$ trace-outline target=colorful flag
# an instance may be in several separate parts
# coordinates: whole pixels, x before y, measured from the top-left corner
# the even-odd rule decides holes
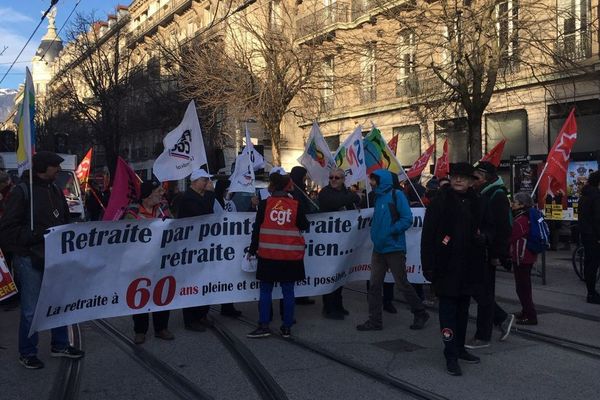
[[[362,181],[365,181],[367,177],[366,170],[366,166],[363,146],[362,127],[360,124],[349,137],[342,143],[334,156],[334,159],[337,166],[345,171],[345,184],[349,186]]]
[[[247,126],[246,124],[245,131],[246,146],[241,152],[249,154],[253,167],[254,171],[261,169],[265,167],[265,163],[264,158],[259,152],[255,150],[254,146],[251,140],[250,133]]]
[[[304,153],[297,160],[302,166],[306,168],[308,174],[312,181],[321,187],[328,185],[328,179],[330,171],[335,167],[335,161],[323,136],[317,123],[314,121],[305,148]]]
[[[30,70],[26,66],[26,78],[22,102],[15,122],[18,127],[17,137],[18,139],[18,145],[16,153],[17,165],[19,177],[25,170],[30,169],[32,155],[35,151],[35,126],[34,122],[35,114],[35,96],[32,78]]]
[[[539,179],[538,203],[543,204],[548,193],[556,197],[561,191],[564,197],[567,193],[566,186],[567,170],[569,162],[571,150],[577,138],[577,127],[574,113],[575,109],[573,108],[558,135],[553,146],[548,155],[545,168]]]
[[[192,99],[188,106],[182,121],[175,129],[168,133],[163,140],[164,150],[155,161],[153,167],[153,174],[162,182],[172,180],[178,180],[186,178],[193,171],[207,163],[207,159],[201,130],[194,101]]]
[[[91,166],[92,156],[92,148],[90,148],[87,153],[78,166],[75,173],[80,183],[84,188],[84,191],[88,183]]]
[[[17,293],[17,288],[13,278],[10,273],[9,269],[4,256],[0,249],[0,301],[8,298]]]
[[[120,219],[128,205],[139,200],[140,190],[140,183],[139,179],[131,167],[120,157],[118,157],[114,180],[110,198],[103,217],[103,221],[114,221]]]
[[[392,138],[387,144],[390,149],[393,153],[395,156],[397,153],[398,137],[399,135],[397,134],[392,137]]]
[[[433,153],[435,145],[431,145],[415,162],[407,172],[407,174],[410,179],[414,178],[419,177],[426,166]]]
[[[243,152],[236,157],[235,168],[233,173],[230,178],[231,183],[228,190],[232,193],[238,192],[255,193],[255,177],[253,163],[248,152]]]
[[[443,147],[443,152],[441,156],[437,160],[435,165],[434,176],[439,179],[448,176],[449,172],[449,161],[448,142],[446,138]]]
[[[381,134],[381,133],[377,127],[373,126],[372,131],[363,139],[363,144],[365,155],[365,160],[367,169],[366,173],[369,174],[378,169],[386,169],[393,173],[398,174],[401,181],[406,179],[406,174],[399,162]]]
[[[500,165],[502,156],[506,142],[506,139],[503,139],[495,145],[480,161],[487,161],[493,164],[496,168]]]

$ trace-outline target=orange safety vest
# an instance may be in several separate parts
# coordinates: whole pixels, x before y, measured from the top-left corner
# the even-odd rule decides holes
[[[269,197],[267,201],[264,219],[260,227],[258,250],[258,254],[261,258],[277,260],[300,260],[304,258],[305,241],[296,225],[296,221],[299,202],[293,199],[285,197]]]

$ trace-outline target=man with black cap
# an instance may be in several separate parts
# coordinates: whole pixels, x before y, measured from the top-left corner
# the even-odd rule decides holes
[[[479,358],[467,352],[465,343],[470,297],[480,292],[482,288],[485,253],[484,239],[479,230],[481,219],[481,201],[472,187],[474,179],[473,168],[469,163],[450,164],[450,185],[443,186],[432,200],[425,213],[421,242],[421,259],[424,276],[431,282],[439,299],[439,318],[448,374],[457,376],[462,374],[458,360],[472,364],[480,363]]]
[[[486,264],[484,270],[484,290],[474,298],[478,302],[477,313],[477,329],[473,338],[466,344],[466,348],[475,349],[489,347],[494,325],[500,328],[501,332],[500,341],[506,341],[515,318],[513,314],[508,314],[495,302],[495,281],[496,267],[502,265],[509,268],[509,241],[512,229],[512,213],[503,179],[497,175],[496,166],[484,160],[476,165],[474,173],[475,178],[474,186],[479,192],[482,199],[483,213],[483,218],[481,231],[484,236],[487,250]]]
[[[13,263],[19,274],[21,302],[21,317],[19,331],[19,343],[20,363],[27,369],[39,369],[44,367],[44,363],[37,358],[38,332],[29,337],[29,333],[40,291],[44,268],[44,232],[52,227],[69,223],[69,209],[63,193],[54,183],[64,159],[55,153],[47,151],[40,151],[32,156],[33,170],[32,187],[28,184],[30,171],[24,171],[22,178],[23,183],[16,186],[13,190],[6,206],[5,212],[0,222],[0,235],[3,248],[14,253]],[[51,329],[51,356],[77,359],[84,356],[84,352],[71,346],[69,342],[67,326]],[[32,230],[30,203],[33,198],[33,228]]]

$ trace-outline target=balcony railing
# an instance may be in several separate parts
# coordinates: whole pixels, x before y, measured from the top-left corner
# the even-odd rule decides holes
[[[557,50],[558,56],[570,61],[574,61],[583,60],[591,57],[592,49],[591,36],[589,32],[576,32],[578,33],[565,34],[557,41]]]
[[[149,15],[147,19],[138,25],[131,33],[129,37],[129,42],[136,40],[141,37],[142,37],[162,23],[166,18],[172,15],[188,3],[190,6],[193,0],[172,0],[160,7],[160,9]]]
[[[376,8],[384,6],[396,0],[352,0],[352,5],[351,20],[354,21],[366,14],[370,11]]]
[[[437,76],[430,72],[422,72],[418,73],[413,73],[404,78],[397,80],[396,87],[396,97],[414,97],[424,95],[432,95],[443,90],[443,84]]]
[[[316,33],[322,31],[331,26],[337,23],[345,23],[350,21],[350,5],[343,2],[336,2],[328,6],[322,8],[302,18],[297,21],[297,28],[299,36],[304,36]]]

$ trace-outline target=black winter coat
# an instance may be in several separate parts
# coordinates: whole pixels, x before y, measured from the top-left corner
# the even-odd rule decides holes
[[[485,235],[488,252],[488,260],[493,259],[505,260],[510,258],[509,245],[509,241],[512,230],[512,213],[506,189],[500,179],[485,186],[481,191],[481,195],[483,211],[483,219],[481,229],[482,233]]]
[[[44,232],[49,228],[70,223],[69,209],[65,198],[61,190],[51,181],[47,181],[33,176],[33,210],[34,228],[32,233],[30,226],[30,198],[29,193],[24,193],[21,185],[15,186],[7,202],[4,214],[0,220],[0,243],[3,251],[12,252],[19,255],[31,257],[34,266],[44,266]],[[29,178],[26,172],[23,177],[23,182],[28,182]],[[26,188],[29,192],[29,184]]]
[[[598,242],[600,239],[600,189],[586,184],[583,189],[578,204],[578,218],[581,236],[583,241],[589,241]]]
[[[283,261],[267,259],[258,257],[258,261],[256,277],[258,280],[270,282],[288,282],[301,280],[305,278],[304,264],[303,260],[287,260]],[[267,200],[261,200],[258,206],[255,222],[253,228],[251,243],[249,250],[250,255],[255,255],[258,249],[260,228],[265,218],[265,213]],[[303,208],[299,205],[296,220],[296,225],[300,231],[306,230],[310,226]],[[286,197],[289,195],[284,192],[274,192],[271,197]]]
[[[475,295],[481,291],[484,273],[485,249],[482,236],[478,232],[482,216],[480,199],[474,191],[470,189],[466,194],[458,194],[448,186],[441,189],[439,193],[432,201],[425,213],[421,242],[421,258],[423,271],[426,278],[432,282],[438,296],[446,296]]]
[[[192,217],[209,214],[212,214],[214,209],[215,195],[213,191],[205,191],[203,195],[201,195],[195,191],[190,186],[186,191],[181,198],[178,205],[177,217],[180,218]]]
[[[361,200],[357,194],[352,192],[345,187],[340,190],[333,189],[330,185],[326,185],[319,193],[318,198],[320,212],[331,212],[345,210],[352,210],[358,208]]]

